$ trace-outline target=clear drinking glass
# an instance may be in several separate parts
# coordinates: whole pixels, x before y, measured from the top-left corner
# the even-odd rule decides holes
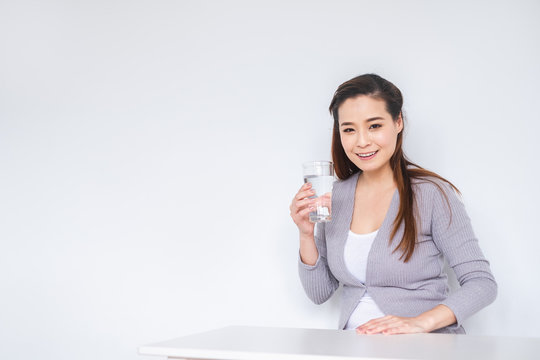
[[[332,162],[328,161],[311,161],[303,164],[303,169],[304,183],[308,182],[312,184],[312,188],[315,192],[315,195],[309,198],[319,198],[323,195],[329,193],[331,194],[334,180],[334,167]],[[330,208],[326,206],[320,200],[316,202],[316,211],[310,212],[309,216],[309,220],[314,223],[331,221],[331,213]]]

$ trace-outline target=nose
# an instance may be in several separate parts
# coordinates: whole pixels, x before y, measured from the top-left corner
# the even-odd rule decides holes
[[[370,145],[371,143],[371,138],[369,132],[368,132],[365,130],[360,130],[358,131],[357,142],[357,146],[361,148],[364,148]]]

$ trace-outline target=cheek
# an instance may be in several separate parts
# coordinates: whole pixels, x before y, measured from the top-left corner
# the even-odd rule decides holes
[[[397,140],[397,135],[392,132],[378,132],[373,138],[373,139],[379,146],[387,148],[395,148],[395,147]]]
[[[354,146],[354,141],[352,136],[342,136],[340,137],[342,146],[344,148],[345,152],[349,152]]]
[[[341,137],[341,141],[342,147],[345,153],[345,155],[350,161],[354,162],[357,158],[354,152],[355,146],[355,141],[352,136],[343,136],[345,137]]]

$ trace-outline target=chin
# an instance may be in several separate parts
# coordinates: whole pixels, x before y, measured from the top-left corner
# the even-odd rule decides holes
[[[376,172],[381,169],[384,167],[379,165],[373,164],[374,165],[368,164],[370,165],[363,164],[359,164],[363,166],[356,166],[363,172]]]

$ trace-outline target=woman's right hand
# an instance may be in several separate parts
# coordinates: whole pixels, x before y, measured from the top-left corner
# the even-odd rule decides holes
[[[293,220],[299,229],[301,237],[306,236],[312,237],[314,233],[314,226],[315,224],[309,221],[309,213],[315,211],[316,211],[317,206],[321,206],[331,208],[331,192],[318,197],[308,198],[317,194],[312,188],[311,183],[305,183],[294,197],[290,207],[290,213]]]
[[[297,226],[301,235],[310,236],[314,234],[314,226],[315,224],[309,221],[309,213],[316,210],[315,209],[316,198],[308,198],[315,195],[315,192],[312,188],[311,183],[304,183],[295,196],[290,206],[290,214],[294,222]]]

